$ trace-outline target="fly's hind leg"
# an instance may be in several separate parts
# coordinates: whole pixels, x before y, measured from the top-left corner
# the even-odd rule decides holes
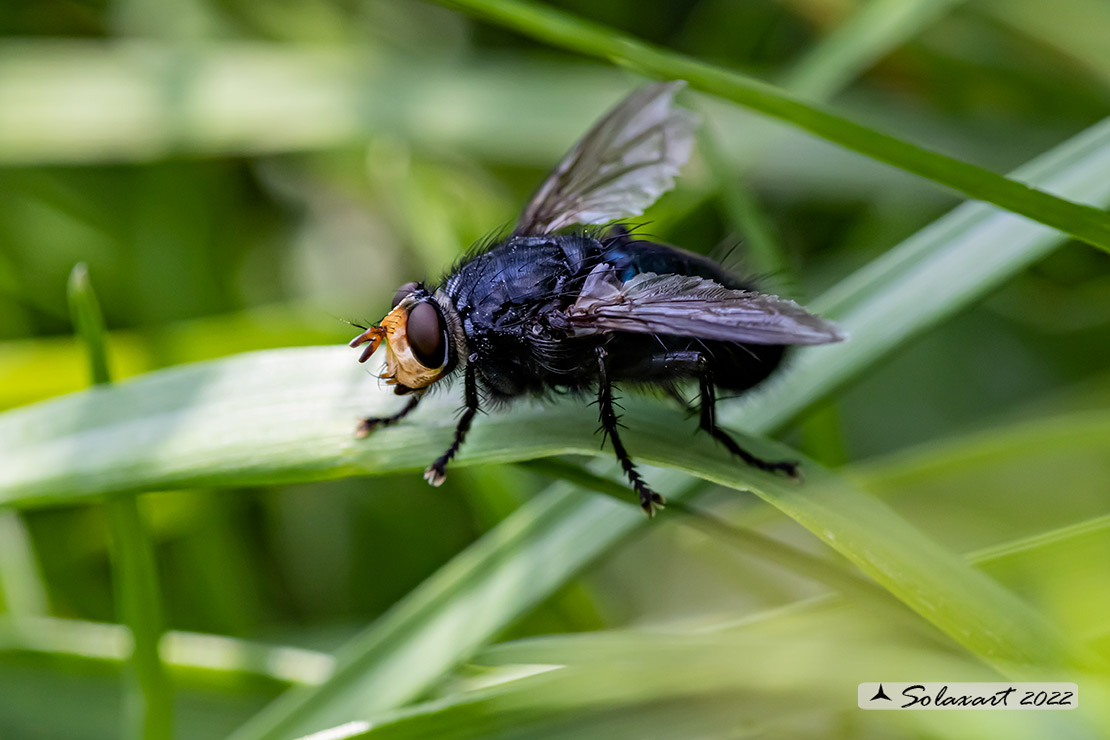
[[[700,389],[699,410],[700,428],[708,433],[731,453],[753,467],[770,472],[782,472],[793,478],[800,477],[797,461],[767,461],[745,450],[730,436],[716,424],[716,399],[715,388],[708,360],[702,352],[690,350],[654,354],[643,371],[648,375],[672,376],[678,373],[688,373],[698,378]],[[678,393],[671,393],[673,397],[690,411],[690,406]]]
[[[599,389],[598,396],[599,416],[603,431],[610,438],[616,456],[625,474],[639,498],[641,506],[650,517],[654,516],[656,509],[664,507],[665,501],[662,496],[652,490],[641,477],[622,442],[618,430],[619,420],[614,410],[614,405],[611,382],[608,375],[607,358],[608,354],[604,347],[597,347],[597,353],[599,368]]]
[[[444,482],[446,475],[446,467],[450,460],[456,455],[464,440],[473,420],[479,409],[479,397],[475,369],[474,357],[466,364],[465,375],[465,407],[462,415],[456,427],[453,441],[448,450],[430,465],[426,470],[424,476],[425,480],[432,485],[438,487]]]
[[[742,459],[748,465],[769,472],[781,472],[795,479],[800,478],[799,464],[795,461],[771,461],[765,460],[749,452],[743,448],[716,423],[716,395],[711,373],[703,360],[703,369],[699,375],[700,393],[700,428],[708,433],[731,453]]]

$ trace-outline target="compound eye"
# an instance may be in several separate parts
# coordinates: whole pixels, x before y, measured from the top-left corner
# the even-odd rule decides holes
[[[406,336],[413,354],[422,365],[430,369],[442,368],[446,360],[446,328],[438,310],[431,302],[426,301],[417,304],[409,313],[406,326]]]
[[[398,288],[393,297],[392,301],[391,308],[396,308],[402,300],[417,289],[419,283],[413,282],[408,282]]]

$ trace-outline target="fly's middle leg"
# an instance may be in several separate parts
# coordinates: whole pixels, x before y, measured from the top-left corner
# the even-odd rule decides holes
[[[657,509],[664,507],[665,501],[661,495],[653,491],[641,477],[622,442],[618,429],[619,420],[614,410],[612,384],[608,373],[607,360],[608,354],[604,347],[597,347],[597,354],[599,369],[599,387],[598,396],[599,416],[603,431],[610,439],[616,456],[625,474],[639,498],[641,506],[648,515],[653,517]]]

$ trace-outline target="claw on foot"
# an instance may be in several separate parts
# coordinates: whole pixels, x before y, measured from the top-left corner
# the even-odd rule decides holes
[[[378,418],[367,418],[360,421],[355,431],[355,437],[361,439],[370,435],[378,426],[382,420]]]
[[[654,518],[657,511],[665,508],[666,501],[660,494],[650,491],[650,495],[646,496],[641,493],[640,502],[641,507],[650,518]]]
[[[435,487],[441,486],[445,480],[446,476],[444,468],[436,464],[433,464],[427,468],[424,474],[424,479],[431,485]]]
[[[770,469],[774,472],[782,472],[789,478],[800,483],[804,480],[799,463],[795,461],[783,461],[771,464]]]

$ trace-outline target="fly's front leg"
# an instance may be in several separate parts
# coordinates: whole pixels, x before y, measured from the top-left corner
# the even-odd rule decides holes
[[[360,421],[355,434],[357,438],[364,438],[380,427],[387,427],[395,424],[400,421],[416,408],[423,395],[422,391],[412,395],[404,407],[397,413],[387,417],[369,417]]]
[[[448,450],[427,468],[424,475],[425,480],[432,485],[438,487],[444,482],[446,474],[445,470],[448,463],[456,454],[461,446],[475,416],[479,409],[479,397],[477,387],[475,364],[477,357],[471,356],[468,360],[465,370],[465,408],[456,428],[453,441]]]
[[[641,506],[648,515],[653,517],[657,508],[663,508],[665,501],[662,496],[652,490],[643,480],[627,452],[620,437],[618,429],[619,421],[614,409],[611,381],[608,376],[607,358],[608,354],[604,347],[597,347],[597,354],[599,369],[599,390],[598,401],[600,421],[605,434],[610,438],[615,454],[634,490],[638,494]]]

